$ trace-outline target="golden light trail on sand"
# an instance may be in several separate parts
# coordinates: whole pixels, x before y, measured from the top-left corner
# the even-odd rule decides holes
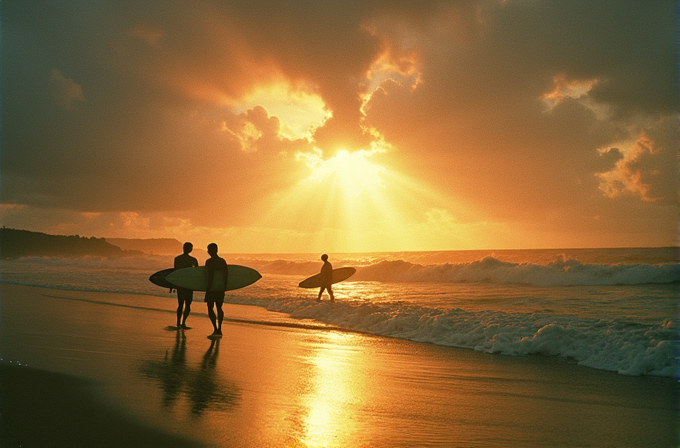
[[[304,446],[310,447],[349,446],[360,432],[356,417],[366,393],[359,374],[351,367],[362,364],[362,352],[353,347],[350,341],[355,335],[336,333],[326,333],[307,362],[311,364],[312,372],[310,390],[302,399],[307,411],[302,420],[303,425],[302,442]]]

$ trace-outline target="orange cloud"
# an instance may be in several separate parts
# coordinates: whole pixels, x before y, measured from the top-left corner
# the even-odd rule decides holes
[[[675,193],[667,180],[673,173],[675,164],[673,160],[672,150],[668,147],[655,141],[648,135],[649,131],[643,130],[638,137],[627,149],[624,156],[617,163],[613,170],[598,174],[600,181],[600,188],[608,198],[631,196],[636,197],[646,202],[675,201]]]
[[[74,108],[76,104],[85,100],[82,87],[71,79],[64,77],[60,71],[56,69],[52,69],[50,72],[49,80],[52,88],[52,92],[56,100],[63,106],[68,109]]]
[[[569,79],[563,74],[553,76],[553,90],[545,94],[541,97],[546,103],[552,109],[566,98],[580,98],[588,94],[588,92],[600,81],[597,79],[587,79],[583,80],[575,79]]]

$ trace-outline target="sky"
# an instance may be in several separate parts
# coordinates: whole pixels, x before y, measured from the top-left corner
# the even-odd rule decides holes
[[[217,241],[222,253],[357,252],[489,249],[666,246],[677,245],[678,99],[676,88],[677,25],[674,1],[660,0],[342,0],[230,1],[112,0],[1,1],[1,80],[0,225],[54,234],[125,238],[174,238],[201,246]]]

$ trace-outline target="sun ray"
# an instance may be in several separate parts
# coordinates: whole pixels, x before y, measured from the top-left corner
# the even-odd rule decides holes
[[[307,175],[288,189],[262,199],[264,212],[253,226],[264,229],[284,229],[294,233],[301,252],[355,252],[401,250],[417,250],[424,245],[435,249],[435,242],[447,241],[445,249],[468,248],[474,231],[467,222],[473,213],[472,209],[438,193],[436,189],[399,172],[383,161],[388,151],[381,147],[351,151],[344,147],[328,158],[320,149],[298,154],[297,159],[306,169]]]

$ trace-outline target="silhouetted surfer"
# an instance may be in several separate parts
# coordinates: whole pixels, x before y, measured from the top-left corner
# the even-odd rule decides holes
[[[222,308],[224,300],[228,276],[228,269],[226,261],[217,255],[218,247],[216,243],[210,243],[207,248],[208,253],[210,256],[205,265],[208,272],[208,284],[205,299],[207,305],[209,317],[214,328],[213,337],[217,337],[222,335],[221,327],[224,316]],[[224,281],[223,286],[212,290],[215,271],[222,271]],[[214,309],[215,305],[217,306],[217,315]]]
[[[334,301],[334,294],[332,288],[332,273],[333,269],[332,265],[328,260],[328,254],[322,254],[321,259],[324,263],[322,267],[320,272],[322,277],[320,290],[318,296],[317,301],[320,301],[324,290],[327,290],[331,301]]]
[[[186,322],[191,310],[191,305],[193,298],[193,290],[176,287],[178,301],[177,316],[177,327],[186,328]],[[174,268],[178,269],[190,267],[198,267],[198,260],[188,254],[194,249],[192,243],[186,242],[183,246],[183,252],[184,253],[174,258]]]

